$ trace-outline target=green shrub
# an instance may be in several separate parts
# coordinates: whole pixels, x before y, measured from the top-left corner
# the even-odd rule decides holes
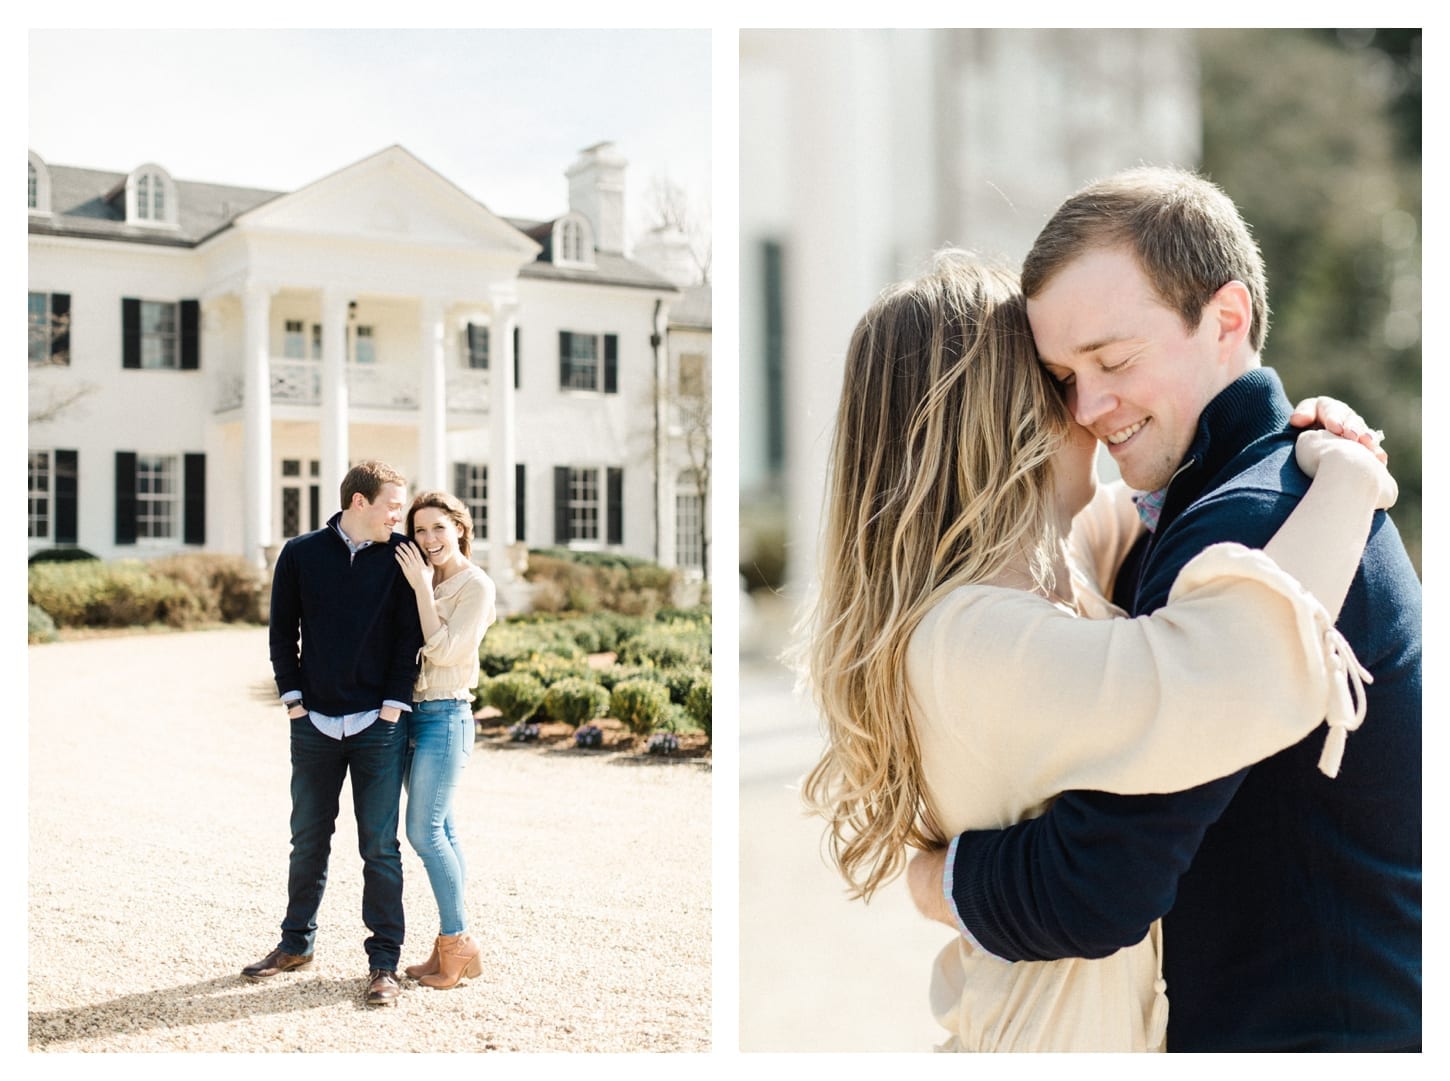
[[[696,681],[686,696],[685,706],[692,720],[705,734],[708,738],[712,738],[712,680],[709,674],[705,674],[702,678]]]
[[[634,679],[617,684],[613,690],[610,702],[610,714],[637,735],[647,735],[658,727],[665,719],[669,705],[669,692],[663,685],[648,679]]]
[[[603,610],[648,617],[668,602],[679,576],[678,572],[647,560],[610,553],[576,552],[558,548],[531,550],[526,578],[535,584],[535,608],[554,612],[569,611],[586,613]]]
[[[547,688],[562,680],[571,679],[584,679],[592,682],[592,671],[583,657],[573,658],[550,654],[537,654],[513,666],[512,673],[531,675]]]
[[[204,618],[200,603],[192,593],[175,580],[153,572],[137,560],[115,562],[81,561],[33,564],[29,569],[29,601],[43,608],[58,625],[78,627],[128,627],[163,623],[178,627],[200,622]]]
[[[691,689],[698,680],[707,677],[707,671],[697,665],[684,667],[659,669],[662,681],[669,690],[672,704],[684,705]]]
[[[71,562],[93,560],[98,560],[97,556],[86,550],[73,547],[44,549],[36,552],[29,557],[29,564],[52,562]]]
[[[610,706],[611,698],[610,692],[597,683],[586,679],[571,679],[562,680],[552,685],[546,692],[543,705],[545,711],[550,717],[576,727],[604,715]]]
[[[666,708],[664,717],[658,728],[669,732],[676,733],[684,731],[692,727],[690,716],[683,706],[671,703]]]
[[[583,653],[567,631],[561,631],[558,624],[517,622],[512,620],[490,627],[480,646],[480,662],[482,671],[489,676],[501,675],[538,655],[554,655],[583,660]]]
[[[266,582],[262,571],[238,556],[203,553],[188,553],[161,558],[149,564],[151,571],[179,582],[193,594],[204,619],[210,621],[245,622],[262,623],[262,600]]]
[[[483,696],[486,703],[500,710],[506,723],[519,724],[529,719],[542,705],[545,695],[545,688],[535,677],[524,674],[504,674],[487,682],[483,688]]]
[[[616,665],[598,670],[595,674],[595,681],[611,692],[618,684],[631,680],[644,679],[659,683],[668,690],[665,673],[651,665]]]
[[[58,637],[55,623],[48,613],[35,604],[29,604],[28,641],[31,643],[55,641]]]
[[[688,621],[678,620],[667,624],[656,623],[646,627],[621,645],[618,657],[621,663],[636,664],[650,661],[662,668],[694,667],[707,668],[710,664],[710,627]]]

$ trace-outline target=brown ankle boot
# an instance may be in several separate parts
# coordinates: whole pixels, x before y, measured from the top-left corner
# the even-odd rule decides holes
[[[427,960],[420,964],[408,966],[404,970],[407,976],[414,979],[419,979],[426,975],[433,975],[439,972],[439,945],[443,940],[440,936],[435,942],[431,953]]]
[[[448,989],[456,985],[462,977],[478,977],[482,971],[481,950],[477,942],[465,931],[457,936],[440,936],[437,941],[437,949],[439,956],[439,969],[437,973],[421,977],[420,984],[435,989]]]

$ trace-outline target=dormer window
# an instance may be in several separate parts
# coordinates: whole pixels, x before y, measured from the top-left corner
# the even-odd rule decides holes
[[[173,226],[177,225],[175,189],[174,182],[166,171],[154,164],[140,166],[126,180],[126,219],[128,223],[152,226]]]
[[[49,172],[44,162],[32,151],[28,156],[28,209],[30,213],[47,214],[51,212],[51,190]]]
[[[164,211],[165,207],[164,192],[158,180],[154,180],[150,174],[143,174],[137,181],[137,218],[143,220],[164,220]]]
[[[553,241],[553,262],[557,265],[594,266],[594,247],[592,230],[587,219],[580,213],[571,213],[555,222]]]

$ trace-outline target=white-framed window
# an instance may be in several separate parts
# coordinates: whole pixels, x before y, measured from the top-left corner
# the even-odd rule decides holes
[[[180,464],[177,455],[154,455],[138,453],[136,457],[136,505],[135,522],[137,539],[171,540],[178,535],[181,505],[181,487]]]
[[[28,209],[31,214],[49,214],[51,210],[51,185],[49,171],[42,159],[32,151],[28,153]]]
[[[367,325],[360,325],[355,328],[354,343],[354,362],[358,364],[374,364],[376,360],[376,353],[374,327]]]
[[[480,541],[486,540],[488,535],[488,468],[486,464],[476,463],[455,463],[455,494],[468,510],[473,522],[475,540]]]
[[[600,341],[597,335],[569,333],[567,346],[561,354],[561,384],[565,389],[598,390],[599,380]]]
[[[490,341],[490,327],[485,324],[468,323],[466,330],[466,366],[470,369],[489,369]]]
[[[618,393],[618,337],[613,334],[595,334],[561,331],[559,337],[560,365],[560,388],[566,390],[600,391],[607,393]]]
[[[284,324],[283,355],[286,359],[300,360],[306,358],[305,322],[301,320],[285,320]]]
[[[29,452],[28,537],[33,540],[47,540],[51,537],[52,519],[52,460],[50,452],[33,450]]]
[[[578,468],[570,467],[568,485],[568,540],[573,541],[596,541],[600,540],[601,496],[600,470],[596,468]]]
[[[552,260],[557,265],[593,266],[594,262],[594,249],[592,231],[588,220],[583,214],[571,212],[557,221],[554,226]]]
[[[178,305],[173,302],[161,302],[142,300],[140,304],[140,322],[141,338],[140,367],[144,369],[179,369]]]
[[[318,479],[320,472],[320,461],[314,458],[307,462],[307,478],[304,479],[303,458],[285,458],[280,461],[278,491],[279,495],[280,529],[282,539],[290,539],[305,532],[319,529],[322,520]]]
[[[147,163],[132,171],[125,181],[126,222],[150,226],[175,226],[177,222],[176,187],[170,175],[159,164]]]
[[[676,493],[675,536],[675,560],[679,567],[691,570],[703,570],[703,540],[704,508],[697,478],[692,470],[686,470],[678,477]]]
[[[705,358],[703,354],[688,353],[680,355],[678,369],[678,394],[684,398],[701,399],[705,393]]]
[[[28,353],[30,366],[66,366],[70,363],[69,344],[70,298],[68,294],[28,292]]]

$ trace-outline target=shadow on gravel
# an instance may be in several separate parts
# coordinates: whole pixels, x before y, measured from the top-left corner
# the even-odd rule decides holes
[[[62,1045],[77,1040],[247,1019],[253,1017],[309,1010],[320,1006],[352,1004],[357,1010],[376,1010],[363,1002],[366,978],[294,978],[285,983],[252,984],[237,976],[224,976],[193,984],[123,996],[112,1000],[68,1009],[33,1011],[27,1015],[30,1049],[66,1049]]]

